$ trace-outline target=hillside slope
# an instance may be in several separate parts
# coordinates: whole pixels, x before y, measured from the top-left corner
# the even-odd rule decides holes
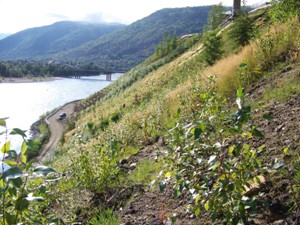
[[[300,120],[298,116],[300,100],[300,36],[293,34],[300,32],[300,26],[297,18],[274,24],[268,16],[267,8],[250,15],[247,21],[254,18],[259,35],[252,38],[249,45],[239,46],[229,41],[224,42],[222,58],[210,66],[205,62],[205,40],[193,37],[179,41],[178,46],[192,44],[183,54],[178,48],[168,54],[176,57],[164,56],[158,59],[153,56],[127,73],[117,82],[81,102],[80,109],[64,138],[64,142],[51,160],[51,165],[64,174],[51,191],[52,195],[59,197],[60,202],[51,201],[52,207],[47,213],[57,215],[63,221],[95,224],[227,224],[299,224],[299,202],[300,174],[299,161],[300,139],[299,132]],[[228,40],[236,22],[219,34],[222,40]]]
[[[89,41],[95,40],[103,35],[114,31],[124,26],[120,24],[96,24],[81,22],[76,22],[62,21],[64,22],[59,22],[46,26],[28,29],[12,35],[0,41],[0,58],[4,60],[29,59],[40,59],[59,52],[69,50]]]

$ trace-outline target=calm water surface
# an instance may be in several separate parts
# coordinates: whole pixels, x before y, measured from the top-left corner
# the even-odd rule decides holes
[[[7,124],[8,128],[11,129],[16,127],[27,131],[33,123],[38,120],[41,115],[68,102],[84,98],[102,89],[121,76],[123,74],[112,74],[112,81],[106,81],[104,75],[98,76],[81,77],[81,79],[75,79],[67,78],[46,82],[24,83],[0,83],[0,118],[9,117]]]

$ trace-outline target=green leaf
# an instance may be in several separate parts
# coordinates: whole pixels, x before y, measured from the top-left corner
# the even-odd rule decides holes
[[[8,224],[15,224],[15,215],[12,213],[8,213],[6,210],[5,212],[5,219]]]
[[[21,178],[19,177],[15,179],[11,179],[11,181],[15,187],[20,188],[22,186],[23,182]]]
[[[27,161],[27,157],[26,156],[22,154],[21,157],[21,162],[25,164]]]
[[[285,147],[287,148],[284,148],[283,153],[285,157],[286,155],[289,150],[289,148]]]
[[[10,168],[6,171],[3,173],[2,178],[2,179],[6,181],[6,182],[12,179],[14,179],[18,178],[22,176],[22,172],[19,168],[15,167],[11,167],[13,168]]]
[[[39,192],[43,194],[47,193],[46,192],[46,188],[45,184],[42,184],[39,188]]]
[[[237,91],[237,98],[244,99],[243,88],[240,86]]]
[[[26,133],[25,132],[27,131],[23,130],[22,130],[18,128],[14,128],[10,133],[12,135],[19,135],[23,137],[24,139],[26,137]]]
[[[195,211],[195,215],[197,218],[200,213],[200,206],[197,206]]]
[[[255,128],[252,129],[252,134],[257,137],[261,138],[265,136],[260,132],[260,131]]]
[[[2,146],[1,151],[3,153],[7,153],[10,149],[10,141],[8,141]]]
[[[6,127],[6,121],[4,120],[8,119],[8,117],[6,118],[0,118],[0,126],[4,127],[5,129]]]
[[[174,199],[177,199],[179,197],[180,193],[181,192],[177,189],[174,189],[173,196],[174,194]]]
[[[204,205],[205,210],[208,211],[209,209],[209,201],[207,201]]]
[[[14,150],[10,150],[6,152],[6,156],[7,155],[9,159],[16,161],[17,161],[18,155],[16,151]]]
[[[164,181],[163,181],[159,183],[159,187],[161,192],[163,192],[165,190],[166,186],[166,182]]]
[[[198,193],[197,196],[194,198],[195,204],[198,204],[199,200],[200,202],[201,197]]]
[[[25,141],[23,141],[21,149],[21,154],[25,155],[26,152],[28,147]]]
[[[273,120],[272,119],[270,115],[269,114],[265,114],[264,113],[263,118],[269,121]]]
[[[246,63],[242,63],[238,66],[241,68],[243,68],[247,67],[247,64]]]
[[[167,172],[165,175],[165,178],[168,179],[171,177],[171,172]]]
[[[199,128],[200,128],[202,132],[204,132],[206,128],[205,124],[201,123],[200,125],[199,123]]]
[[[43,176],[46,176],[50,173],[55,172],[55,170],[49,167],[45,166],[37,166],[36,168],[35,166],[34,172],[35,174]]]
[[[4,163],[12,167],[13,166],[17,164],[17,162],[15,161],[6,159],[5,161],[4,159]]]
[[[199,139],[200,136],[202,132],[203,131],[199,128],[195,128],[194,133],[194,138],[195,140]]]
[[[23,211],[27,209],[28,209],[29,203],[29,201],[25,198],[22,196],[21,196],[17,199],[16,203],[15,208],[17,211]]]

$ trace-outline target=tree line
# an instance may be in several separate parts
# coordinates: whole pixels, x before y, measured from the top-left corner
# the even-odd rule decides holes
[[[61,77],[77,75],[89,75],[103,73],[112,73],[112,71],[103,68],[93,62],[80,63],[72,62],[65,62],[63,63],[55,61],[42,62],[22,60],[15,61],[0,61],[0,77],[10,78],[9,77],[19,78],[28,76],[32,77],[51,76]]]

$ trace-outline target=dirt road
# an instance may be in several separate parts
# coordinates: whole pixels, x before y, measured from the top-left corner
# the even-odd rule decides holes
[[[74,113],[74,109],[77,101],[66,104],[57,110],[46,118],[46,121],[48,124],[51,134],[49,141],[43,148],[39,156],[38,157],[38,161],[41,161],[51,149],[53,149],[59,142],[63,134],[68,123],[68,118]],[[66,118],[62,120],[59,120],[59,115],[63,113],[66,113]]]

